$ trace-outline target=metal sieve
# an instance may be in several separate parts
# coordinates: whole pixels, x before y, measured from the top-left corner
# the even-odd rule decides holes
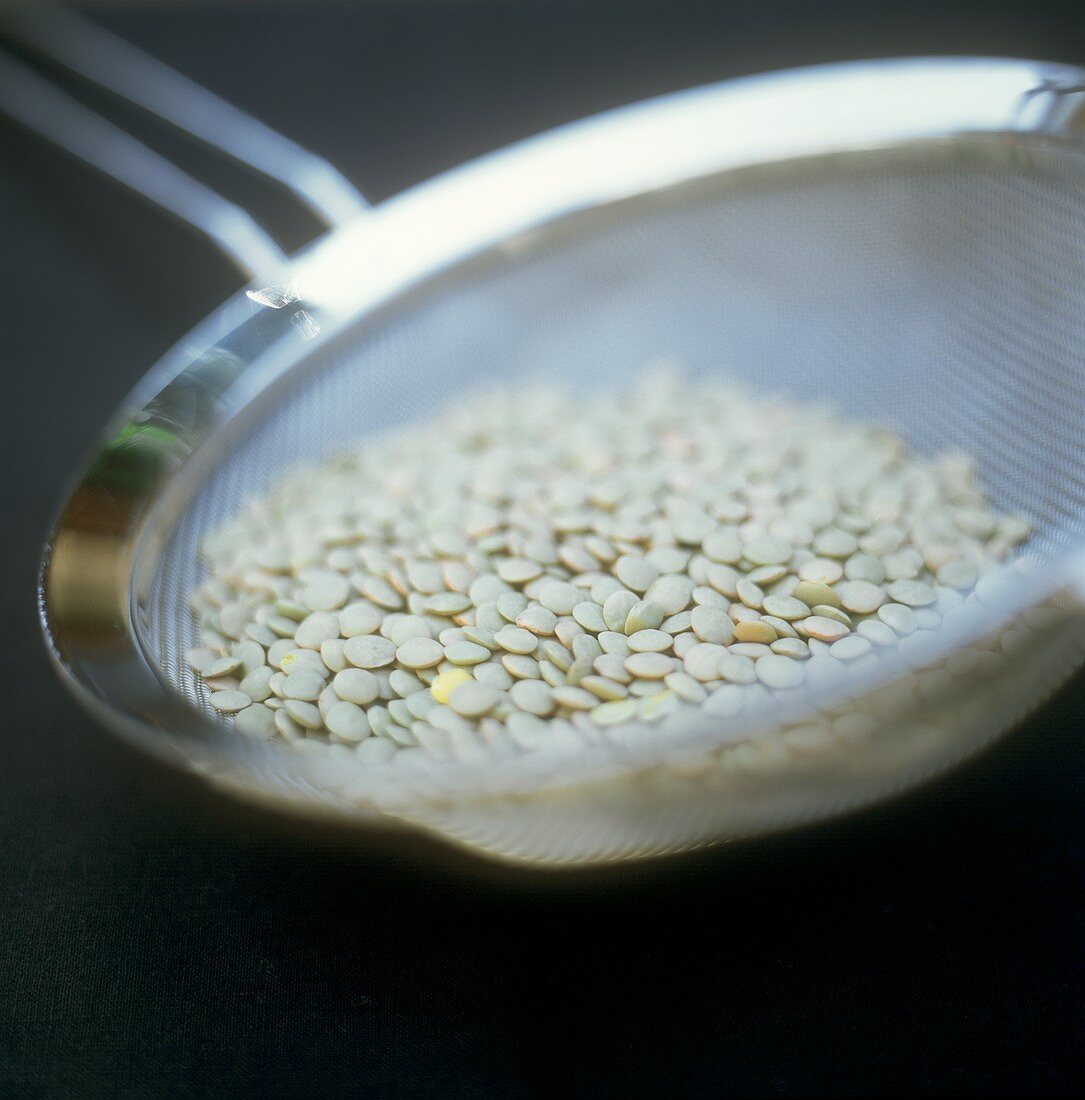
[[[123,404],[64,503],[44,555],[40,603],[48,646],[65,682],[108,727],[233,794],[310,815],[332,815],[367,829],[404,828],[512,862],[557,865],[600,863],[663,854],[821,818],[883,798],[939,772],[994,739],[1047,695],[1085,659],[1085,623],[1076,596],[1085,532],[1085,471],[1079,454],[1085,415],[1085,73],[1054,65],[1010,60],[928,59],[845,64],[736,80],[609,112],[489,155],[362,212],[287,262],[252,262],[259,276],[166,355]],[[202,574],[196,546],[204,534],[291,468],[433,411],[485,380],[548,377],[596,394],[598,400],[646,361],[664,354],[698,375],[722,371],[746,383],[890,425],[919,453],[966,450],[995,506],[1028,514],[1036,526],[1023,561],[991,581],[970,624],[792,699],[779,695],[726,721],[693,712],[664,730],[632,726],[521,758],[354,772],[324,757],[246,741],[221,724],[182,658],[196,637],[185,599]],[[234,141],[201,134],[253,163]]]

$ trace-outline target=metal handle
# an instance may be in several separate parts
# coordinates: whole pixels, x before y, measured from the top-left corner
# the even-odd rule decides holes
[[[60,9],[23,7],[0,12],[0,30],[87,81],[111,92],[231,159],[282,185],[327,226],[336,226],[370,208],[363,196],[331,165],[155,59],[78,16]],[[283,251],[247,211],[225,198],[84,105],[20,62],[0,56],[0,111],[158,205],[208,238],[250,278],[283,261]]]
[[[0,54],[0,110],[58,146],[115,179],[198,230],[221,250],[249,279],[276,266],[286,258],[284,252],[245,210],[208,188],[117,127],[62,92],[28,68]]]

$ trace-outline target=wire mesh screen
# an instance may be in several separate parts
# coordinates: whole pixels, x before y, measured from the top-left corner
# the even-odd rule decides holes
[[[181,658],[195,637],[185,598],[199,577],[197,542],[210,528],[295,465],[327,457],[346,445],[430,414],[485,381],[541,378],[565,385],[598,402],[656,356],[672,357],[694,374],[723,373],[756,388],[827,404],[855,417],[887,424],[919,451],[961,450],[973,455],[983,486],[999,509],[1025,512],[1037,526],[1030,552],[1047,558],[1065,551],[1085,534],[1085,465],[1079,456],[1085,413],[1085,197],[1076,183],[1047,171],[936,160],[924,167],[912,156],[906,164],[845,175],[828,171],[772,176],[666,207],[642,208],[589,233],[560,235],[449,285],[319,351],[299,382],[287,384],[275,409],[233,441],[182,517],[161,561],[143,639],[173,684],[197,702],[197,687]]]

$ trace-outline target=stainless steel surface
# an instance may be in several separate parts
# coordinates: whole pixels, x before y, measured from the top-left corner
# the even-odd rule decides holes
[[[370,209],[358,191],[331,165],[142,52],[69,11],[49,5],[0,9],[0,30],[38,54],[136,106],[224,156],[282,185],[328,227],[338,227]],[[285,259],[285,252],[248,211],[231,202],[18,60],[0,53],[0,111],[199,231],[251,280],[278,267]]]
[[[120,97],[230,158],[286,188],[328,227],[339,225],[369,208],[363,196],[332,165],[167,66],[73,12],[52,5],[36,3],[0,10],[0,28],[84,79]]]
[[[285,254],[247,211],[219,195],[102,117],[94,113],[19,62],[0,54],[0,111],[192,226],[212,243],[249,279],[284,262]]]
[[[391,200],[264,277],[269,284],[296,284],[301,300],[277,311],[239,295],[165,358],[124,405],[62,511],[43,566],[43,621],[56,663],[85,703],[135,741],[240,794],[311,813],[331,812],[367,826],[409,824],[510,860],[540,863],[600,862],[666,852],[822,816],[879,798],[946,767],[1000,733],[1079,664],[1085,651],[1081,615],[1058,592],[1075,581],[1085,540],[1085,475],[1079,453],[1085,410],[1085,221],[1081,73],[1022,61],[947,60],[855,64],[756,78],[667,97],[574,125],[475,162]],[[676,355],[697,372],[718,371],[891,424],[918,450],[967,449],[996,504],[1029,512],[1038,527],[1028,555],[1040,568],[1014,570],[993,588],[971,627],[920,653],[905,647],[875,673],[787,703],[773,701],[728,724],[697,715],[663,734],[634,728],[540,758],[412,771],[388,765],[358,775],[234,736],[209,714],[180,659],[193,634],[183,598],[199,573],[195,547],[202,533],[289,467],[428,411],[483,377],[545,376],[603,390],[655,354]],[[968,650],[969,666],[949,675],[946,657]],[[320,328],[295,324],[301,308]]]

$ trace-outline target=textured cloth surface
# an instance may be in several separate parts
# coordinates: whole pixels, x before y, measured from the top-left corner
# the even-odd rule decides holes
[[[1085,984],[1085,761],[1085,678],[1066,688],[1017,734],[945,780],[859,817],[641,870],[593,877],[517,878],[244,811],[139,758],[103,734],[58,687],[37,634],[33,590],[39,544],[63,481],[95,429],[160,352],[235,288],[232,274],[187,233],[8,126],[0,126],[0,218],[4,247],[3,529],[0,784],[0,1097],[357,1095],[1077,1095],[1085,1086],[1081,1041]],[[894,13],[855,3],[522,3],[104,8],[102,21],[339,163],[374,199],[504,141],[621,101],[739,72],[868,54],[1004,52],[1085,62],[1085,16],[1078,5],[922,4]],[[311,229],[299,218],[287,230],[298,241]]]

